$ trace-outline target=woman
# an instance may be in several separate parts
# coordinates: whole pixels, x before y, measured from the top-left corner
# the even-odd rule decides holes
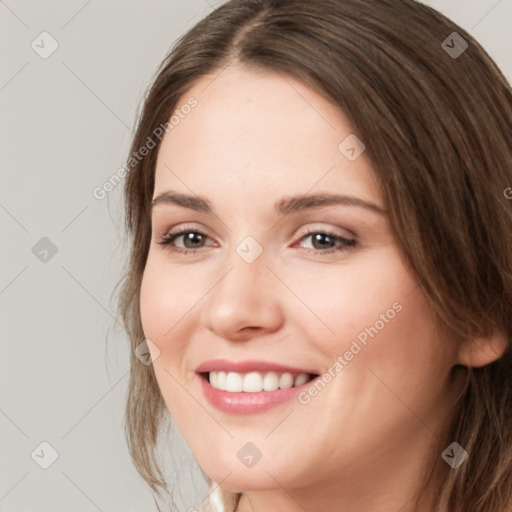
[[[496,65],[470,35],[431,8],[409,0],[231,0],[189,30],[163,62],[146,99],[130,153],[138,157],[125,181],[126,218],[133,245],[120,305],[133,352],[126,422],[128,442],[136,468],[156,493],[167,486],[155,452],[162,423],[170,414],[207,478],[212,491],[203,510],[245,511],[381,511],[503,512],[512,506],[512,204],[505,190],[512,185],[512,92]],[[150,361],[137,356],[149,349]]]

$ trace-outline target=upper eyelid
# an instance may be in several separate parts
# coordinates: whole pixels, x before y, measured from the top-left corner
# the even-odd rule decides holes
[[[295,229],[295,232],[300,231],[305,233],[303,234],[309,233],[313,230],[334,232],[338,230],[343,230],[349,232],[351,237],[352,236],[356,237],[356,234],[349,229],[345,227],[338,226],[322,227],[318,226],[321,224],[326,224],[326,222],[318,221],[314,222],[309,222],[305,224],[309,227],[302,227],[298,229],[300,230]],[[185,231],[191,231],[198,232],[210,236],[208,228],[198,227],[194,226],[193,224],[184,223],[165,230],[163,234],[164,235],[181,233]],[[316,225],[316,227],[311,225],[311,224]]]
[[[187,232],[197,232],[210,238],[212,238],[208,231],[203,228],[199,228],[185,224],[164,231],[162,235],[163,236],[181,235]]]
[[[342,239],[358,241],[358,237],[353,233],[347,236],[343,234],[337,233],[337,229],[342,229],[332,227],[326,228],[311,226],[298,230],[298,231],[294,238],[298,241],[315,233],[324,233],[334,237],[338,237]],[[213,238],[207,231],[202,228],[198,228],[193,226],[189,226],[185,224],[185,225],[170,229],[164,232],[161,236],[162,239],[171,238],[175,240],[187,233],[193,232],[198,233],[212,240]]]

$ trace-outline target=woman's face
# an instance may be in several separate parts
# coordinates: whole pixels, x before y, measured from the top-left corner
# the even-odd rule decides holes
[[[450,411],[449,375],[456,358],[455,349],[442,344],[436,332],[433,313],[401,255],[386,214],[384,199],[369,161],[348,120],[340,110],[303,83],[290,77],[233,65],[222,72],[201,78],[178,103],[178,119],[162,141],[156,169],[151,243],[142,283],[140,304],[144,334],[151,342],[155,375],[169,411],[204,472],[231,491],[283,488],[299,491],[346,480],[355,489],[376,489],[372,476],[391,470],[424,477],[421,466]]]

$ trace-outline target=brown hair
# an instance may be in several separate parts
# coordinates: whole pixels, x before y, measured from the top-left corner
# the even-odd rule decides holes
[[[504,191],[512,185],[512,91],[501,72],[483,49],[469,34],[433,9],[411,0],[232,0],[219,7],[185,34],[162,63],[144,104],[130,153],[136,152],[159,125],[168,121],[178,102],[197,79],[208,73],[218,73],[233,63],[298,77],[343,110],[362,141],[385,196],[392,227],[406,261],[416,276],[441,325],[458,339],[469,340],[497,331],[507,336],[508,349],[497,361],[480,368],[454,367],[466,374],[465,387],[456,405],[455,418],[434,456],[424,484],[434,483],[439,490],[436,510],[444,512],[501,512],[512,505],[512,205]],[[167,412],[151,366],[141,365],[132,352],[144,338],[139,311],[139,292],[151,237],[150,203],[153,193],[158,145],[130,171],[125,182],[126,225],[132,243],[129,263],[118,304],[131,341],[131,369],[126,414],[126,436],[135,467],[156,493],[167,487],[155,452],[161,426]],[[455,440],[469,452],[469,460],[454,470],[439,457],[447,442]],[[455,30],[469,45],[460,56],[451,55],[442,44]]]

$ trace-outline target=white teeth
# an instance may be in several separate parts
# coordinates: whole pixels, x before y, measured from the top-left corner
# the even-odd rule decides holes
[[[266,391],[273,391],[278,389],[279,387],[279,377],[277,373],[273,372],[268,372],[265,376],[263,380],[263,389]]]
[[[289,373],[283,373],[280,378],[279,381],[279,387],[282,389],[288,389],[292,387],[293,385],[293,376]]]
[[[287,372],[282,373],[272,372],[253,372],[242,374],[235,372],[220,372],[213,371],[209,373],[209,381],[211,386],[217,389],[232,392],[250,392],[273,391],[280,389],[287,389],[305,384],[311,379],[308,374],[302,373],[295,376]]]
[[[241,392],[243,389],[243,380],[242,375],[234,372],[228,372],[226,380],[226,391],[233,392]]]
[[[253,372],[246,374],[243,378],[243,392],[257,392],[261,391],[263,386],[262,381],[262,375],[257,372]]]
[[[226,390],[226,372],[210,372],[210,376],[213,373],[217,373],[217,389],[222,390]],[[213,388],[214,387],[216,385],[212,384]]]
[[[300,374],[295,378],[294,383],[294,387],[296,387],[305,384],[308,380],[309,378],[307,374]]]

